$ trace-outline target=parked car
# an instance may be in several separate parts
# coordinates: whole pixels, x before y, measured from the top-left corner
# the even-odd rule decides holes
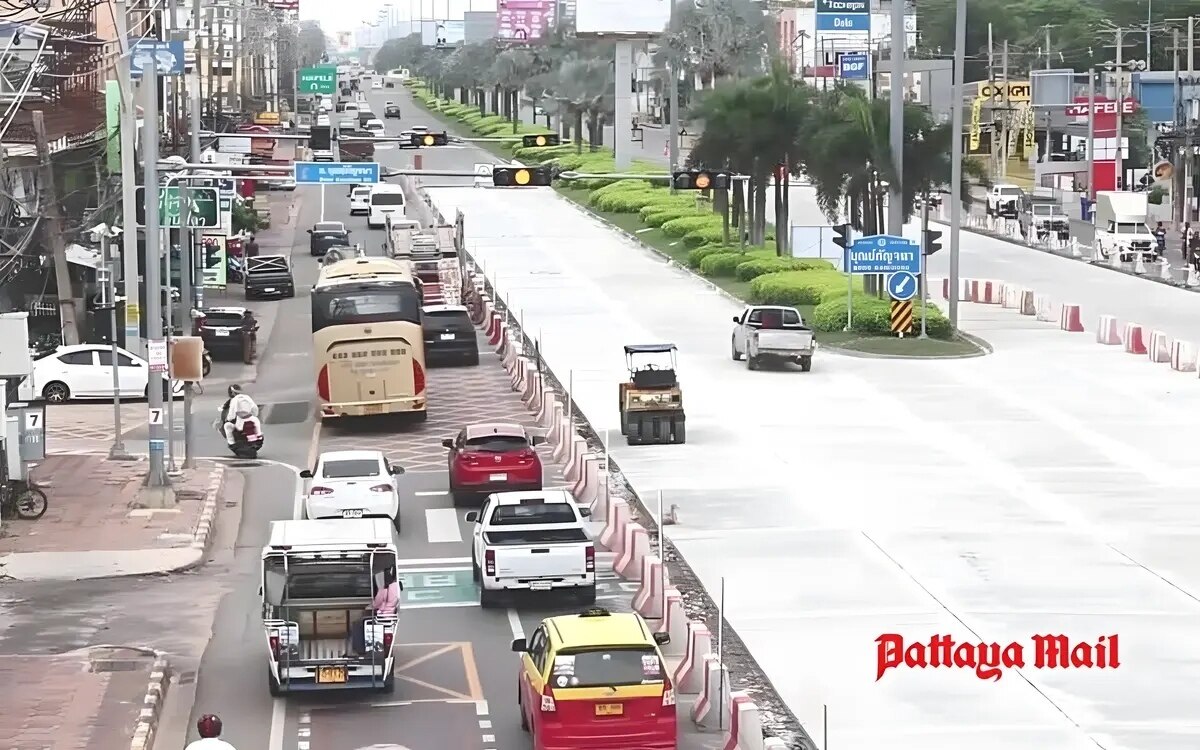
[[[349,238],[351,232],[346,228],[344,223],[339,221],[317,222],[308,232],[310,236],[310,256],[322,256],[330,247],[350,245]]]
[[[543,473],[542,460],[533,448],[545,442],[545,437],[529,435],[523,426],[515,423],[489,422],[466,426],[455,438],[443,440],[443,446],[448,449],[448,465],[450,489],[455,506],[472,501],[477,502],[484,496],[496,492],[542,489]]]
[[[256,349],[259,324],[252,311],[242,307],[211,307],[202,309],[196,321],[197,335],[201,336],[206,350],[213,355],[239,360],[247,364],[252,362]]]
[[[467,512],[464,520],[474,524],[472,536],[472,564],[474,579],[480,583],[480,602],[483,607],[494,607],[502,595],[518,592],[543,592],[567,590],[577,595],[585,605],[594,603],[596,596],[595,569],[595,546],[586,528],[584,519],[589,510],[577,508],[574,498],[568,491],[559,489],[530,492],[502,492],[488,496],[479,511]]]
[[[459,364],[473,366],[480,364],[476,332],[466,308],[459,305],[430,305],[423,308],[422,326],[424,338],[426,362],[430,367],[442,364]]]
[[[400,119],[401,116],[400,107],[396,104],[392,102],[385,103],[384,114],[384,119]]]
[[[401,529],[400,492],[397,477],[405,472],[402,467],[391,464],[382,452],[375,450],[328,451],[320,454],[313,469],[300,471],[300,477],[310,483],[305,493],[304,515],[308,519],[324,519],[333,518],[356,519],[376,517],[388,517],[397,531]]]
[[[17,398],[26,401],[42,400],[51,404],[61,404],[72,400],[95,399],[111,399],[113,395],[113,354],[111,346],[87,344],[60,347],[35,361],[29,375],[17,384]],[[149,397],[149,383],[160,382],[165,399],[170,391],[177,398],[183,394],[183,384],[177,380],[169,387],[164,373],[152,373],[146,360],[122,348],[117,348],[117,365],[121,399],[135,399]]]
[[[276,296],[290,298],[295,296],[295,284],[292,271],[290,257],[285,255],[263,255],[246,259],[245,276],[245,299],[250,300],[265,296]]]

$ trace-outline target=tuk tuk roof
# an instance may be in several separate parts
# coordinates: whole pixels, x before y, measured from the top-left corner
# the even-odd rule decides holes
[[[273,552],[290,551],[330,550],[344,548],[365,550],[372,547],[383,549],[394,548],[390,519],[369,518],[363,519],[284,520],[272,522],[267,548],[263,552],[264,556]]]

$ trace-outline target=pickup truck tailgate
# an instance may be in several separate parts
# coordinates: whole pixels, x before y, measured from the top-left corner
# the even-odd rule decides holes
[[[585,532],[577,528],[565,528],[557,530],[546,530],[496,531],[485,533],[484,540],[488,549],[496,552],[496,578],[525,580],[536,579],[551,579],[586,575],[586,550],[592,543]]]
[[[760,330],[754,332],[757,342],[758,351],[765,353],[776,352],[785,353],[812,350],[814,338],[812,330]]]

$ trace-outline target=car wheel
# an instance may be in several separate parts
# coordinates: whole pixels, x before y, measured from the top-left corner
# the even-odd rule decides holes
[[[43,399],[48,403],[55,404],[60,404],[69,401],[71,396],[69,387],[66,384],[59,381],[54,381],[49,383],[43,388],[42,395]]]
[[[735,342],[731,337],[731,357],[733,361],[741,361],[742,355],[738,351]]]

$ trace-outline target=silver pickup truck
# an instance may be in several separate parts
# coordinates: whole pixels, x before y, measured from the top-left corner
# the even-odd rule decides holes
[[[801,315],[795,308],[778,306],[749,306],[739,315],[732,318],[735,324],[731,342],[731,356],[734,361],[746,360],[749,370],[757,370],[764,361],[793,362],[806,372],[811,369],[813,355],[818,347],[812,329],[805,325]]]

